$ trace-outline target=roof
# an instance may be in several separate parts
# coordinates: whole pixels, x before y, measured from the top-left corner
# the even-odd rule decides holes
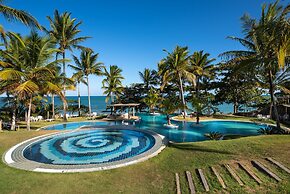
[[[127,104],[113,104],[107,106],[109,107],[135,107],[141,105],[137,103],[129,103]]]

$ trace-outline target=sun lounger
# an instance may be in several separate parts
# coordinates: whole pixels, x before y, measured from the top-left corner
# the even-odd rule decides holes
[[[50,122],[54,121],[54,119],[47,119],[44,121]]]

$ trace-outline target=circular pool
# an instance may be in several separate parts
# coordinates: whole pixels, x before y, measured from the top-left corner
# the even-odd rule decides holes
[[[145,160],[158,154],[164,147],[164,137],[153,132],[149,132],[128,127],[123,127],[105,127],[97,129],[93,127],[77,131],[68,132],[34,138],[17,145],[10,149],[6,154],[4,160],[11,166],[28,170],[47,172],[76,172],[91,171],[115,168],[131,164]]]

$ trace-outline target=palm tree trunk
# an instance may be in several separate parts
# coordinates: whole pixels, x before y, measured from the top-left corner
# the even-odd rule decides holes
[[[171,122],[169,114],[167,114],[167,125],[171,125]]]
[[[273,110],[272,112],[273,106],[271,101],[269,109],[269,114],[272,119],[273,117]]]
[[[51,95],[52,109],[52,118],[55,119],[55,107],[54,94]]]
[[[234,113],[235,115],[238,111],[238,105],[237,100],[235,100],[234,105]]]
[[[183,84],[180,74],[178,74],[179,78],[180,90],[180,94],[182,99],[183,111],[184,113],[183,116],[185,120],[186,108],[185,101],[184,97]]]
[[[25,110],[25,122],[27,122],[28,118],[27,114],[27,110]]]
[[[31,113],[32,101],[32,95],[30,95],[29,104],[27,116],[27,130],[30,131],[30,117]]]
[[[280,123],[279,116],[278,112],[275,98],[274,93],[274,89],[272,77],[272,72],[273,71],[269,70],[269,86],[270,86],[269,90],[271,98],[271,102],[273,106],[274,114],[276,122],[276,125],[279,130],[280,128]]]
[[[67,121],[67,116],[66,111],[67,113],[67,108],[65,102],[63,102],[63,120],[66,121]],[[65,51],[63,51],[62,55],[63,53],[63,71],[65,78],[66,76],[66,65],[64,59],[65,61]],[[66,90],[65,85],[64,83],[63,95],[64,93],[64,97],[66,100]]]
[[[197,80],[196,87],[196,96],[199,101],[199,78],[197,75],[197,79],[196,77]],[[200,117],[199,119],[200,112],[198,108],[196,111],[196,124],[200,124],[199,123]]]
[[[12,116],[11,126],[11,130],[14,131],[16,126],[16,107],[17,106],[13,105]]]
[[[78,82],[78,115],[80,118],[81,114],[81,104],[80,91],[80,82]]]
[[[114,102],[114,94],[112,92],[111,97],[111,104],[115,103]]]
[[[90,94],[89,81],[89,77],[87,74],[87,82],[88,96],[88,105],[89,111],[89,115],[91,115],[91,107],[90,98]]]

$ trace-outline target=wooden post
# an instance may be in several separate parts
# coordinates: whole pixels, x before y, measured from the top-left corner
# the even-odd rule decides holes
[[[229,165],[230,164],[226,164],[224,165],[233,178],[238,182],[240,186],[243,186],[244,184],[240,178],[235,172]]]
[[[181,194],[180,180],[179,177],[178,173],[175,173],[176,183],[177,191],[176,189],[177,193],[177,194]]]
[[[213,172],[217,178],[219,182],[224,189],[226,188],[226,186],[222,178],[218,172],[214,167],[211,167],[211,168]]]
[[[266,159],[280,168],[289,174],[290,174],[290,169],[289,169],[280,163],[273,159],[269,157],[267,158]]]
[[[200,177],[205,190],[207,193],[209,190],[209,186],[207,182],[206,178],[202,170],[203,169],[198,169],[197,171]]]
[[[282,181],[283,180],[274,173],[261,164],[260,162],[253,160],[252,162],[254,166],[258,168],[260,170],[267,174],[269,176],[276,180],[278,182]]]
[[[189,186],[190,192],[191,194],[195,194],[196,193],[194,183],[193,185],[193,181],[191,173],[188,171],[186,171],[186,175]]]

